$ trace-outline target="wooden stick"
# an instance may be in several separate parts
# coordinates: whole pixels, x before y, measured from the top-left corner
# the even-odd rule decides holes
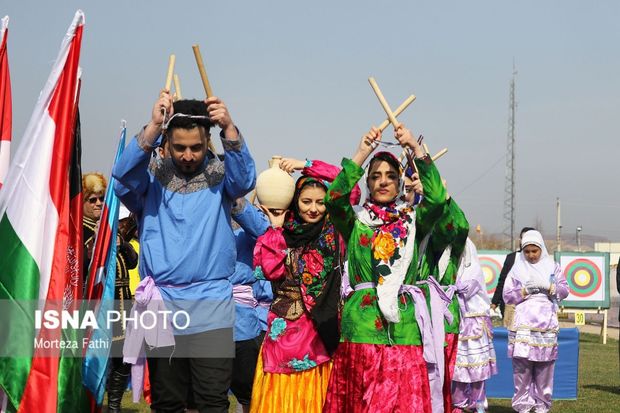
[[[192,47],[198,67],[204,88],[207,98],[213,96],[213,92],[210,85],[205,68],[201,54],[200,50],[199,45],[193,45]]]
[[[424,150],[427,154],[431,152],[430,151],[428,147],[424,142],[422,145]]]
[[[394,117],[398,116],[416,99],[416,95],[410,95],[394,112]],[[386,119],[378,127],[381,132],[383,132],[387,127],[390,123],[390,119]]]
[[[413,171],[419,175],[418,169],[414,162],[413,157],[410,150],[405,149],[404,152],[405,153],[408,165],[412,168],[412,172]]]
[[[255,203],[256,197],[256,189],[254,189],[251,194],[250,197],[250,203],[253,204]]]
[[[171,54],[169,58],[169,62],[166,80],[165,85],[165,89],[169,91],[171,86],[174,70],[175,62],[176,58],[174,54]]]
[[[373,77],[369,77],[368,80],[372,88],[380,102],[390,122],[396,129],[399,125],[398,122],[382,93]]]
[[[179,76],[176,74],[175,73],[173,78],[174,82],[176,98],[177,100],[181,100],[182,99],[182,95],[181,91],[180,82]]]
[[[205,68],[201,54],[200,50],[199,45],[193,45],[192,47],[201,78],[203,85],[207,98],[213,96],[213,92],[210,85]],[[209,141],[209,149],[217,156],[216,149],[211,139]]]
[[[213,143],[213,140],[210,138],[209,137],[208,144],[209,150],[211,150],[213,154],[217,157],[217,151]],[[208,131],[207,132],[208,134]]]
[[[402,161],[405,157],[406,156],[406,152],[404,148],[403,150],[399,156],[399,162],[403,162]]]
[[[397,120],[378,86],[378,85],[373,77],[369,77],[368,81],[380,102],[390,121],[395,129],[400,125]],[[406,157],[409,165],[413,171],[418,172],[417,166],[416,166],[412,156],[411,151],[405,148]]]
[[[448,152],[448,148],[445,148],[443,149],[433,156],[432,157],[433,162],[435,161],[444,155]]]

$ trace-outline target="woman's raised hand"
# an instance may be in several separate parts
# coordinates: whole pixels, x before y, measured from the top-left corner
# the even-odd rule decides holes
[[[277,228],[282,227],[284,223],[286,210],[278,209],[270,209],[263,205],[260,205],[261,210],[263,211],[268,218],[273,228]]]
[[[363,163],[374,150],[377,146],[379,141],[381,141],[381,132],[377,127],[373,126],[368,133],[365,134],[362,138],[356,153],[353,157],[352,160],[356,163],[361,166]]]
[[[405,127],[405,125],[401,123],[394,131],[395,139],[400,143],[403,148],[409,148],[413,151],[416,158],[421,158],[425,155],[424,151],[421,147],[418,142],[414,137],[411,131]]]
[[[281,169],[288,173],[292,173],[296,170],[303,170],[305,166],[306,162],[307,161],[291,158],[284,158],[280,161],[279,165],[280,169]]]

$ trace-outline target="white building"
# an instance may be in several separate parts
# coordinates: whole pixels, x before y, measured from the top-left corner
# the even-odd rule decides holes
[[[620,242],[596,242],[594,248],[596,252],[608,252],[610,255],[610,288],[611,308],[609,314],[609,325],[616,326],[618,325],[618,308],[620,305],[620,295],[618,294],[618,290],[616,278],[616,272],[618,261],[620,257]]]

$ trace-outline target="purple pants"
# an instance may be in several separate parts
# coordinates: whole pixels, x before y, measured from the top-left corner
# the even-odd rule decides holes
[[[486,409],[487,404],[485,386],[485,381],[480,381],[471,383],[467,383],[454,381],[452,383],[452,403],[455,408],[462,409],[470,409],[475,410],[477,401],[480,400],[484,403]]]
[[[526,359],[518,358],[513,358],[513,377],[515,389],[515,393],[512,399],[512,408],[518,412],[524,411],[529,412],[533,407],[537,413],[544,413],[549,411],[552,401],[553,379],[555,361],[539,362],[530,361]]]

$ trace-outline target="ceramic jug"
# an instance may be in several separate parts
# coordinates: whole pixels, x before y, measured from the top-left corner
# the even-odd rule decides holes
[[[282,158],[281,156],[273,156],[269,163],[269,168],[259,174],[256,183],[256,194],[260,204],[272,209],[288,209],[294,195],[295,185],[294,179],[286,172],[280,169],[279,165]]]

